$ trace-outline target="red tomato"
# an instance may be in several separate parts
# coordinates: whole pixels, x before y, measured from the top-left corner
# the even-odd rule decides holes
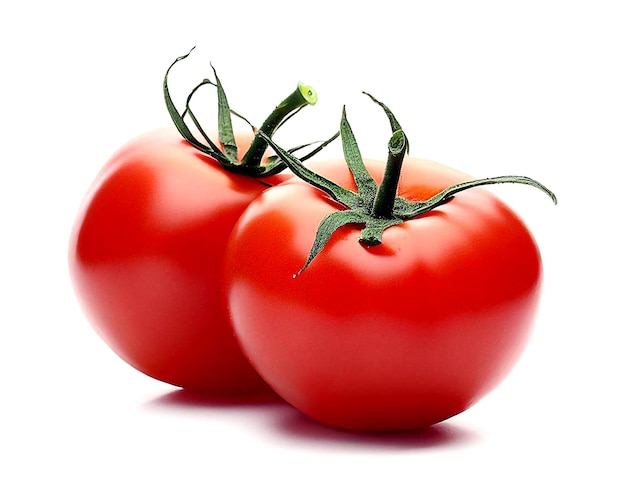
[[[346,429],[381,430],[422,428],[458,414],[479,400],[502,381],[525,348],[538,303],[542,273],[540,256],[534,239],[518,216],[486,189],[477,188],[459,193],[449,202],[428,213],[386,230],[382,245],[368,247],[359,243],[360,227],[351,224],[336,231],[324,249],[302,274],[295,276],[304,264],[321,218],[339,208],[324,193],[297,180],[266,191],[248,206],[231,235],[224,263],[224,295],[238,341],[256,369],[278,394],[310,417],[322,423]],[[432,162],[406,158],[397,194],[410,200],[424,200],[451,185],[470,179],[467,175]],[[310,168],[354,191],[355,185],[343,160]],[[375,180],[381,183],[384,162],[364,161]]]
[[[256,179],[227,173],[217,162],[196,150],[173,129],[164,129],[145,134],[127,144],[110,159],[90,189],[78,215],[71,238],[69,257],[71,277],[80,303],[93,326],[107,344],[124,360],[147,375],[174,385],[204,392],[221,393],[248,392],[266,387],[238,348],[228,321],[220,307],[219,279],[225,244],[235,223],[248,204],[272,183],[280,182],[285,176]],[[247,146],[253,136],[238,136],[239,145]]]

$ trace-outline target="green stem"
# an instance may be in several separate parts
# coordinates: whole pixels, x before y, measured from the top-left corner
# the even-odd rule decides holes
[[[401,129],[394,133],[389,142],[388,149],[389,149],[387,162],[384,176],[375,198],[373,208],[373,217],[389,219],[393,218],[393,213],[401,171],[402,164],[406,153],[408,143],[405,135]]]
[[[314,105],[317,101],[317,95],[314,89],[299,82],[297,89],[278,105],[261,126],[258,131],[271,138],[274,132],[291,112],[307,105]],[[255,168],[259,166],[263,156],[268,146],[267,142],[258,132],[242,160],[241,165],[246,167]]]

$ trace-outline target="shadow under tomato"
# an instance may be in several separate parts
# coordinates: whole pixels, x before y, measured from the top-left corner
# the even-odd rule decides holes
[[[418,449],[452,447],[469,444],[479,438],[477,433],[454,424],[447,422],[437,424],[425,429],[404,431],[372,432],[344,430],[327,426],[316,422],[294,409],[289,407],[289,413],[281,409],[282,414],[275,423],[275,431],[281,436],[302,441],[310,445],[328,446],[355,449]]]
[[[311,447],[333,450],[409,450],[463,446],[478,439],[477,433],[446,421],[421,430],[381,432],[368,432],[344,430],[321,424],[309,418],[293,407],[272,391],[254,394],[231,396],[213,396],[182,389],[177,389],[144,403],[145,409],[172,411],[179,413],[228,413],[235,412],[238,417],[245,417],[244,425],[254,419],[259,426],[255,428],[274,436],[277,441],[293,446],[299,443]]]
[[[272,391],[268,390],[258,393],[222,396],[218,395],[208,395],[184,389],[177,389],[154,399],[146,403],[146,406],[150,408],[175,409],[196,408],[194,409],[256,407],[278,405],[288,405],[282,398]]]

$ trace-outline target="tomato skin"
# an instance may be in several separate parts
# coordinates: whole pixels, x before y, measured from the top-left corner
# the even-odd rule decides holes
[[[475,189],[458,194],[452,201],[427,214],[384,231],[383,245],[367,248],[358,242],[361,229],[351,226],[337,230],[325,248],[301,275],[294,277],[305,261],[321,218],[338,208],[324,194],[298,181],[290,181],[263,194],[248,207],[232,233],[224,263],[224,282],[226,305],[240,345],[260,374],[279,395],[310,417],[322,423],[341,428],[360,430],[394,430],[423,428],[462,412],[498,385],[515,364],[527,343],[538,303],[542,275],[540,255],[534,239],[519,217],[487,190]],[[406,159],[398,193],[412,200],[424,199],[446,187],[471,177],[432,162]],[[312,169],[351,189],[355,187],[343,162],[310,165]],[[381,162],[365,161],[368,169],[379,183],[385,166]]]
[[[76,219],[69,245],[69,269],[77,297],[87,317],[103,340],[123,359],[135,368],[156,379],[192,390],[220,394],[256,391],[267,388],[240,351],[221,308],[219,281],[225,244],[236,221],[247,205],[267,187],[258,180],[225,172],[215,161],[194,149],[172,129],[161,129],[139,136],[120,149],[103,168],[89,190]],[[241,134],[237,140],[245,147],[252,138]],[[271,183],[285,180],[285,176],[264,180]]]

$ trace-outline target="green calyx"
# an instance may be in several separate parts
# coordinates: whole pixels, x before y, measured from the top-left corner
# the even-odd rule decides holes
[[[315,105],[317,101],[317,93],[312,87],[299,83],[295,91],[282,101],[267,118],[259,129],[255,127],[245,118],[231,109],[224,90],[216,71],[211,65],[215,81],[205,79],[193,88],[187,98],[184,111],[180,113],[174,104],[169,91],[168,80],[171,69],[180,61],[187,58],[193,52],[193,47],[188,53],[177,58],[166,71],[163,83],[164,97],[167,109],[179,133],[198,150],[216,160],[228,171],[255,177],[263,177],[275,174],[285,169],[288,165],[276,155],[263,162],[263,157],[268,145],[266,138],[271,138],[278,128],[306,106]],[[216,88],[218,104],[218,135],[221,148],[216,145],[204,130],[191,108],[191,102],[195,93],[206,84]],[[249,124],[255,134],[253,140],[240,162],[238,159],[239,155],[232,124],[232,114]],[[338,133],[323,143],[298,160],[304,161],[316,154],[340,135]],[[198,139],[186,123],[186,118],[190,119],[202,139]],[[287,153],[292,154],[315,143],[310,143],[291,148]]]
[[[410,201],[396,195],[403,161],[409,149],[408,140],[396,118],[386,106],[369,94],[365,93],[377,104],[383,108],[391,125],[392,135],[388,145],[388,155],[384,178],[379,186],[372,177],[365,166],[354,135],[346,116],[345,106],[342,115],[340,129],[345,159],[357,186],[356,192],[347,189],[311,171],[290,152],[283,149],[277,145],[268,137],[264,137],[276,152],[278,156],[301,179],[321,190],[346,208],[325,216],[318,228],[313,245],[307,259],[298,275],[302,273],[322,250],[335,231],[346,225],[358,225],[362,227],[360,241],[366,246],[375,246],[382,243],[383,233],[386,229],[426,213],[452,200],[455,194],[474,187],[493,184],[510,183],[530,185],[541,190],[549,196],[556,205],[557,199],[553,192],[537,181],[524,176],[502,176],[468,181],[448,187],[426,201]]]

